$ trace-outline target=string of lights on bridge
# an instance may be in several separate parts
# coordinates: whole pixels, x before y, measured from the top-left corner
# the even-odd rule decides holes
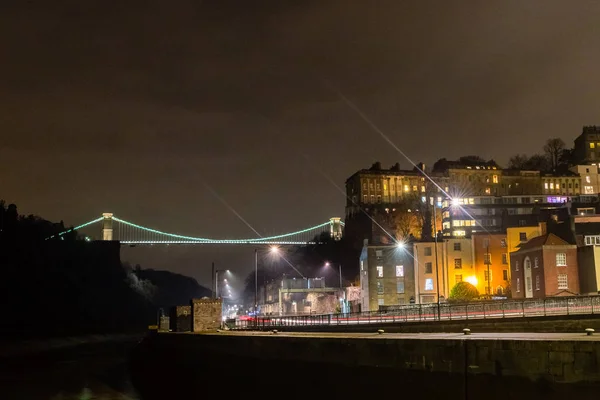
[[[117,240],[124,244],[134,245],[155,244],[253,244],[276,245],[293,245],[314,244],[314,237],[325,232],[334,233],[334,224],[339,224],[340,229],[346,224],[338,218],[333,218],[326,222],[300,230],[266,237],[238,239],[219,239],[189,236],[166,232],[136,224],[116,217],[108,213],[103,216],[74,227],[47,238],[46,240],[61,237],[70,232],[77,231],[97,223],[105,223],[110,218],[110,239],[104,238],[106,240],[113,240],[113,232],[117,234]],[[118,225],[115,230],[112,225],[115,221]]]

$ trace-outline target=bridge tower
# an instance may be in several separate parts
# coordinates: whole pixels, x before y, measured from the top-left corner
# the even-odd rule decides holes
[[[101,240],[108,241],[112,241],[113,239],[113,213],[103,213],[103,219],[102,223],[103,227],[103,239]]]
[[[335,241],[339,241],[342,237],[343,232],[341,223],[341,219],[337,217],[333,218],[330,218],[330,235]]]

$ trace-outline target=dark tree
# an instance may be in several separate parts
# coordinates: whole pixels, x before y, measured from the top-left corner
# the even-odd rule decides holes
[[[546,144],[544,145],[543,149],[549,161],[551,169],[554,170],[558,167],[561,156],[565,148],[565,144],[563,140],[559,138],[552,138],[547,140]]]

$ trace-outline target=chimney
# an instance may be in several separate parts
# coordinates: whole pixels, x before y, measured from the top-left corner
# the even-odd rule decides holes
[[[547,233],[547,223],[545,222],[539,222],[539,227],[541,232],[541,236],[546,235]]]

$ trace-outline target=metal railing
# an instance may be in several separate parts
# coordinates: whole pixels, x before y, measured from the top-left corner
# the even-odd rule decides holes
[[[576,297],[560,297],[541,299],[490,301],[481,301],[465,303],[434,303],[388,307],[384,310],[355,313],[322,314],[312,315],[269,316],[244,319],[238,319],[230,327],[234,329],[258,329],[299,326],[321,326],[344,325],[376,324],[406,322],[424,322],[481,319],[496,319],[522,317],[521,318],[547,316],[585,314],[595,314],[600,313],[600,296],[578,296]]]

